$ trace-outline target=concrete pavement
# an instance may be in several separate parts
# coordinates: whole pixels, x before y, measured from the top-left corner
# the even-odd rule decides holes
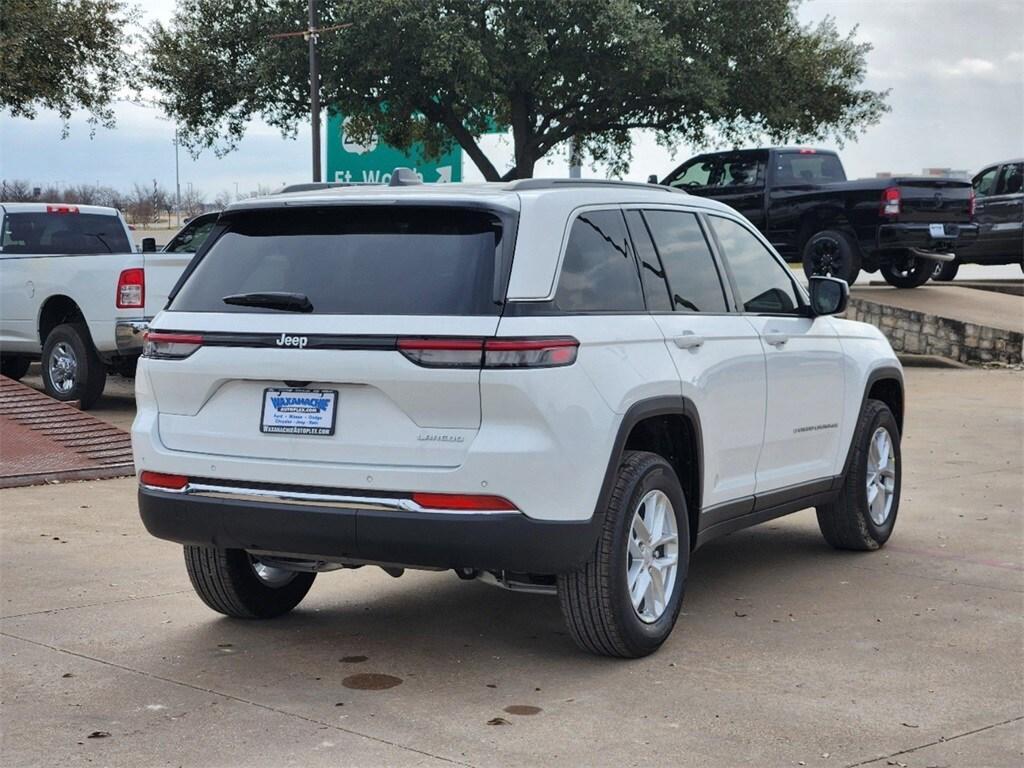
[[[594,658],[577,651],[563,628],[556,600],[459,582],[451,573],[409,573],[395,580],[374,567],[321,575],[305,602],[289,617],[265,623],[232,622],[207,610],[191,592],[178,546],[149,538],[138,520],[130,478],[0,491],[0,744],[5,765],[215,766],[666,765],[705,766],[1019,766],[1024,760],[1024,375],[1004,371],[910,369],[903,502],[892,543],[877,554],[838,553],[826,548],[810,510],[713,542],[695,555],[681,624],[659,654],[632,663]],[[350,677],[356,673],[388,674],[402,681],[388,690],[352,690]],[[532,715],[511,714],[517,706],[540,708]]]

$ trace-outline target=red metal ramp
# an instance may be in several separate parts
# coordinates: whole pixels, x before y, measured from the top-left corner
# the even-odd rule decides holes
[[[66,404],[56,401],[37,390],[0,375],[0,488],[39,484],[60,480],[79,480],[131,476],[134,472],[129,433]]]

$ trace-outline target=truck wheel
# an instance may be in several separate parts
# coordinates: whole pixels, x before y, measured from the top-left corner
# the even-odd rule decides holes
[[[259,619],[272,618],[287,613],[299,604],[308,592],[315,578],[315,573],[291,571],[263,564],[256,558],[243,550],[184,545],[184,556],[187,570],[194,590],[207,606],[216,611],[234,618]]]
[[[47,337],[43,347],[41,366],[42,379],[46,393],[55,399],[62,401],[80,401],[80,407],[84,410],[90,408],[102,394],[106,379],[106,370],[94,348],[87,327],[79,322],[57,325]]]
[[[574,641],[584,650],[600,655],[630,658],[645,656],[657,650],[673,629],[682,603],[690,553],[688,516],[685,498],[674,470],[661,456],[649,452],[629,451],[624,456],[604,518],[603,528],[590,560],[574,572],[558,576],[557,588],[563,615]]]
[[[805,275],[809,278],[813,275],[820,275],[836,277],[844,280],[850,285],[854,284],[859,274],[861,259],[858,244],[849,234],[836,230],[827,230],[814,234],[804,246],[802,259]]]
[[[16,380],[22,379],[29,369],[31,362],[31,358],[9,355],[0,356],[0,375]]]
[[[956,277],[959,269],[959,264],[956,260],[951,262],[936,262],[933,271],[931,280],[944,282],[951,281]]]
[[[890,409],[883,402],[871,399],[867,403],[858,421],[851,448],[852,460],[840,494],[833,503],[817,507],[817,517],[820,529],[827,542],[835,548],[853,550],[875,550],[884,545],[892,533],[899,506],[901,486],[901,459],[899,427]]]
[[[915,288],[925,283],[931,276],[934,268],[932,260],[918,258],[908,253],[901,253],[892,256],[880,265],[880,272],[885,281],[894,287],[904,289]]]

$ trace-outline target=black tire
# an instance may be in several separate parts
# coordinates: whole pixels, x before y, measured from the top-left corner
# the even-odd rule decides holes
[[[690,539],[686,500],[672,465],[659,455],[640,451],[626,451],[605,513],[602,531],[590,560],[578,569],[558,577],[557,588],[563,615],[572,637],[582,649],[598,655],[629,658],[645,656],[657,650],[670,634],[676,622],[684,594],[690,551]],[[661,615],[649,623],[641,619],[631,600],[627,581],[630,558],[626,551],[635,513],[641,501],[650,491],[662,491],[673,507],[677,532],[677,562],[674,583]]]
[[[194,590],[207,606],[216,611],[234,618],[263,619],[277,617],[290,611],[299,604],[308,592],[317,574],[310,572],[293,572],[278,584],[260,578],[254,568],[254,559],[243,550],[184,545],[184,556],[187,569]]]
[[[902,468],[899,429],[895,418],[886,404],[874,399],[868,400],[857,424],[851,449],[853,453],[851,463],[840,494],[833,503],[817,507],[817,517],[820,530],[828,543],[838,549],[867,551],[880,549],[891,536],[899,508]],[[867,481],[870,443],[877,430],[882,428],[889,432],[895,461],[891,506],[883,522],[877,523],[869,512]]]
[[[918,287],[928,281],[932,275],[934,262],[929,259],[918,258],[908,253],[901,253],[892,255],[880,264],[880,272],[884,280],[894,287],[902,289],[910,289]]]
[[[48,335],[43,346],[41,365],[41,373],[45,391],[52,398],[62,401],[79,401],[81,409],[85,410],[94,405],[103,392],[106,379],[106,370],[93,345],[87,327],[79,322],[57,325]],[[54,381],[51,366],[55,358],[66,358],[69,352],[74,357],[74,369],[69,381]]]
[[[931,279],[935,281],[945,282],[952,281],[957,275],[959,268],[959,262],[954,260],[950,262],[936,262],[932,272]]]
[[[822,275],[836,277],[844,280],[851,286],[856,282],[861,266],[861,257],[859,247],[853,237],[847,233],[836,230],[826,230],[813,234],[805,244],[802,255],[802,261],[805,274],[808,278],[814,275]]]
[[[31,359],[27,357],[8,355],[2,355],[0,358],[0,375],[16,380],[22,379],[27,373],[31,363]]]

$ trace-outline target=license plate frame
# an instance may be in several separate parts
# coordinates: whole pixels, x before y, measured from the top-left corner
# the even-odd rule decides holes
[[[329,437],[335,435],[338,405],[338,391],[327,389],[289,388],[268,387],[263,390],[260,418],[260,432],[264,434],[279,435],[290,435],[308,437]],[[272,397],[282,398],[280,403],[273,402]]]

